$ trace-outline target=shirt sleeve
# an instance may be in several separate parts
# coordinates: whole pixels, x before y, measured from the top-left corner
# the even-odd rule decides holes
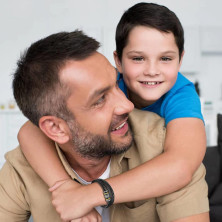
[[[10,164],[11,163],[6,162],[3,167],[0,171],[0,221],[13,221],[26,222],[28,221],[30,216],[29,207],[25,197],[26,197],[25,187],[16,171]]]
[[[208,190],[207,185],[205,179],[205,168],[202,164],[198,169],[193,176],[192,181],[188,185],[181,189],[173,193],[157,198],[157,211],[161,222],[169,222],[178,219],[198,214],[204,213],[209,211]]]
[[[165,122],[166,126],[171,120],[178,118],[184,118],[189,117],[198,118],[204,121],[203,118],[201,111],[201,106],[199,97],[196,92],[195,88],[190,85],[187,85],[173,93],[167,94],[164,103],[162,104],[161,111],[163,118],[165,118]]]

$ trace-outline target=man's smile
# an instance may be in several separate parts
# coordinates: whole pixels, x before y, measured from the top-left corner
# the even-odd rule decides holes
[[[117,125],[115,123],[115,126],[111,128],[111,133],[113,134],[120,135],[124,135],[128,132],[129,128],[127,120],[128,120],[128,115],[127,118],[126,118],[122,121],[121,122],[121,123]]]
[[[124,122],[117,127],[111,130],[114,131],[119,130],[124,127],[124,126],[127,122],[126,121]]]

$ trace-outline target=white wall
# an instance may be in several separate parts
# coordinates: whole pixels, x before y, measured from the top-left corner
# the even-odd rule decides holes
[[[17,1],[13,0],[0,0],[0,26],[1,30],[0,41],[0,75],[1,79],[0,84],[0,103],[7,101],[11,98],[13,98],[11,90],[11,75],[14,71],[16,62],[21,52],[32,42],[51,33],[64,30],[72,30],[78,28],[82,28],[95,35],[100,36],[100,41],[106,41],[109,52],[105,46],[102,51],[112,60],[112,46],[114,50],[114,29],[123,11],[138,1],[128,0],[83,0],[79,1],[75,0],[21,0]],[[160,0],[154,2],[165,5],[176,13],[184,26],[206,27],[211,26],[218,26],[222,27],[222,12],[221,14],[222,2],[219,0],[188,0],[184,1],[172,0]],[[211,99],[218,98],[220,93],[219,87],[222,82],[222,75],[220,75],[222,56],[214,56],[209,58],[203,58],[203,62],[200,65],[200,72],[197,78],[201,81],[202,95]],[[104,33],[110,33],[106,39],[104,39]],[[217,85],[208,84],[211,82]]]
[[[125,0],[83,0],[79,1],[75,0],[14,0],[0,0],[0,90],[0,109],[2,104],[7,106],[9,101],[13,98],[11,87],[12,74],[15,69],[17,60],[21,52],[33,42],[47,35],[60,31],[70,31],[79,28],[84,29],[88,34],[97,38],[103,45],[101,50],[110,60],[113,64],[112,52],[115,48],[114,37],[115,28],[123,12],[130,6],[141,1]],[[160,0],[155,2],[167,6],[177,14],[186,30],[191,27],[198,31],[201,34],[195,36],[189,35],[186,44],[191,41],[193,45],[191,47],[184,45],[188,48],[194,49],[192,53],[186,52],[185,59],[192,60],[195,52],[200,57],[196,64],[197,67],[192,74],[186,75],[193,81],[198,80],[200,84],[202,96],[207,100],[217,102],[222,96],[222,73],[221,69],[222,63],[222,53],[206,53],[203,55],[201,50],[202,40],[201,30],[207,29],[210,27],[216,27],[216,30],[222,30],[222,15],[221,11],[222,5],[222,0],[188,0],[184,1],[174,0]],[[8,138],[13,140],[17,143],[15,134],[15,138]],[[198,46],[196,51],[193,46]],[[211,39],[208,39],[211,44]]]

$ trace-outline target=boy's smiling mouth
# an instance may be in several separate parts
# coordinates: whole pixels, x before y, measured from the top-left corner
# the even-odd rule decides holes
[[[141,81],[139,82],[146,85],[150,85],[151,86],[160,84],[163,82],[157,81]]]

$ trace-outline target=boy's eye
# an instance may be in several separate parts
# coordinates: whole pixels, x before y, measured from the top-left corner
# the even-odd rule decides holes
[[[143,61],[143,57],[133,57],[133,60],[136,61]]]
[[[164,61],[170,61],[173,60],[169,57],[162,57],[161,60]]]
[[[104,103],[105,101],[105,95],[103,95],[103,96],[99,98],[96,102],[95,104],[94,102],[94,106],[98,106]]]

